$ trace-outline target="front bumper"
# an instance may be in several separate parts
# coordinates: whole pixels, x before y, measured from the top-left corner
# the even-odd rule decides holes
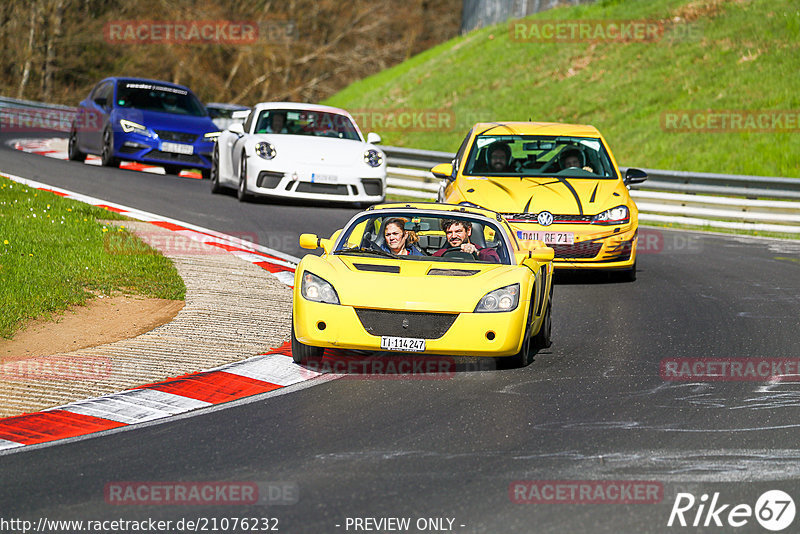
[[[523,250],[531,241],[520,240],[520,233],[528,231],[543,232],[570,232],[574,234],[574,244],[547,244],[556,251],[553,263],[555,269],[626,269],[632,267],[636,260],[638,225],[604,226],[584,224],[561,224],[544,227],[537,224],[521,223],[510,223]]]
[[[193,142],[174,142],[134,132],[127,133],[120,131],[114,131],[114,156],[120,159],[161,166],[166,165],[176,165],[191,168],[210,169],[212,155],[214,147],[214,141],[204,141],[202,135],[197,136],[198,139]],[[191,154],[180,153],[165,149],[164,143],[170,143],[191,146]]]
[[[426,340],[426,350],[419,355],[479,356],[492,357],[508,356],[520,351],[529,302],[522,300],[516,310],[503,313],[459,313],[441,337]],[[354,350],[381,351],[381,335],[397,335],[396,327],[387,326],[386,333],[377,331],[375,336],[368,332],[354,308],[350,306],[327,304],[308,301],[296,294],[293,308],[295,336],[301,343],[313,346]],[[397,320],[402,321],[404,311],[395,311]],[[409,332],[406,337],[416,337],[414,332]]]
[[[338,202],[381,203],[385,197],[386,182],[385,175],[370,175],[367,171],[360,177],[350,170],[334,169],[329,170],[301,168],[297,169],[266,168],[262,166],[248,165],[247,172],[248,189],[250,193],[260,196],[294,198]],[[320,180],[319,176],[326,177],[336,175],[335,183]],[[248,162],[257,161],[257,158],[250,158]]]

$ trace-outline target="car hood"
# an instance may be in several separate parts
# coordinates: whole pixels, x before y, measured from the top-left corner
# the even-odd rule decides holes
[[[582,215],[593,215],[615,206],[628,203],[629,197],[627,189],[620,179],[599,180],[580,178],[550,177],[480,177],[476,178],[465,178],[460,187],[460,193],[463,198],[477,205],[503,213],[520,213],[524,212],[537,213],[543,209],[555,214]]]
[[[252,136],[253,144],[263,141],[267,141],[275,147],[277,155],[276,160],[300,161],[310,165],[341,166],[352,166],[356,163],[363,163],[363,156],[365,151],[371,148],[378,150],[376,146],[359,141],[344,139],[284,134],[257,134]]]
[[[417,260],[396,260],[363,255],[329,255],[324,257],[306,256],[298,267],[300,275],[306,270],[325,279],[334,286],[342,305],[378,309],[395,309],[413,311],[446,312],[456,313],[473,311],[480,300],[486,293],[520,281],[525,267],[509,265]],[[400,272],[376,272],[375,269],[394,270]],[[432,269],[440,269],[440,274],[430,274]]]
[[[117,119],[126,119],[143,125],[151,129],[166,130],[183,132],[187,133],[202,134],[210,132],[219,131],[219,129],[208,116],[194,116],[182,115],[151,111],[136,109],[122,109],[116,108]]]

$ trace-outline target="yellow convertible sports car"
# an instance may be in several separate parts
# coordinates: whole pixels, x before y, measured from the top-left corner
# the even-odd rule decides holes
[[[360,213],[328,240],[309,234],[300,235],[300,246],[308,249],[323,248],[323,256],[305,255],[296,269],[293,299],[292,354],[298,364],[321,357],[325,347],[333,348],[432,355],[504,357],[511,365],[526,365],[535,349],[550,346],[553,250],[540,242],[523,251],[507,222],[499,214],[480,208],[427,203],[378,205]]]
[[[635,280],[638,210],[628,192],[628,185],[643,182],[648,175],[638,169],[628,169],[623,178],[608,145],[598,130],[591,126],[554,123],[509,122],[476,124],[464,139],[452,163],[438,165],[432,169],[433,174],[442,179],[439,194],[439,202],[479,206],[500,212],[508,220],[523,248],[541,240],[555,250],[555,268],[619,270],[623,279]]]

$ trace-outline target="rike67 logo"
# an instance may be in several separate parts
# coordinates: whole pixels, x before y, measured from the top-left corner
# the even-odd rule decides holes
[[[780,490],[770,490],[762,494],[757,500],[753,508],[748,504],[733,505],[720,501],[720,492],[716,492],[709,498],[709,494],[703,494],[698,500],[692,493],[678,493],[670,514],[667,526],[696,527],[731,527],[738,528],[750,524],[753,518],[765,529],[775,532],[782,531],[792,524],[796,514],[795,504],[791,496]]]

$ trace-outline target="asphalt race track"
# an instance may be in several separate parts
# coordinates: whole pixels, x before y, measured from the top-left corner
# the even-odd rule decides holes
[[[411,518],[411,532],[767,532],[752,515],[740,529],[727,524],[729,511],[741,503],[753,508],[765,490],[783,490],[800,503],[800,386],[797,381],[760,380],[680,381],[662,378],[661,361],[682,358],[800,358],[800,243],[648,229],[654,245],[639,257],[639,279],[634,283],[612,283],[602,276],[559,276],[554,297],[553,344],[523,370],[481,370],[479,363],[465,362],[461,371],[443,379],[369,379],[355,375],[279,395],[83,440],[0,456],[0,508],[3,518],[100,520],[274,517],[280,532],[363,532],[378,523],[355,523],[355,519]],[[2,171],[225,232],[257,234],[260,243],[297,256],[300,232],[330,233],[356,212],[350,208],[269,203],[240,204],[233,195],[210,195],[207,181],[88,166],[15,151],[3,145],[0,156]],[[103,494],[108,484],[128,482],[256,482],[291,488],[298,493],[291,503],[234,505],[114,505]],[[515,502],[516,481],[602,481],[611,485],[638,480],[661,488],[657,502],[578,503],[562,496],[554,503]],[[688,526],[666,526],[679,493],[692,494],[698,503],[685,514]],[[700,528],[691,526],[702,500],[707,508],[716,492],[719,505],[730,505],[716,517],[699,514]],[[398,531],[381,522],[380,532]],[[797,532],[798,517],[786,532]],[[442,523],[417,520],[443,517]]]

